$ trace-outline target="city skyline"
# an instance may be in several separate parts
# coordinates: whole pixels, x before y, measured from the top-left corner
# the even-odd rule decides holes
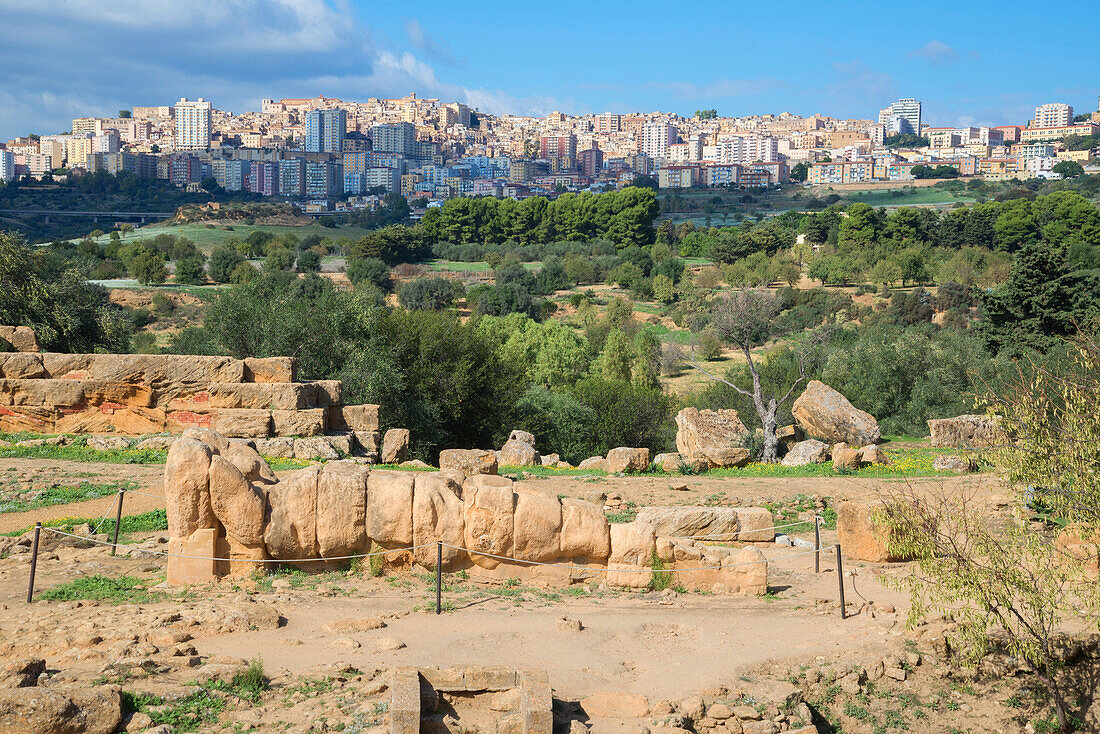
[[[167,105],[182,97],[204,97],[221,110],[258,110],[260,98],[322,95],[350,100],[417,94],[466,103],[487,112],[541,115],[555,109],[569,114],[662,111],[688,115],[695,109],[715,108],[723,116],[777,113],[873,119],[884,105],[904,96],[923,100],[925,120],[933,125],[1020,124],[1039,105],[1060,100],[1087,111],[1096,99],[1087,68],[1073,58],[1073,49],[1087,43],[1088,25],[1029,15],[1029,37],[1008,46],[996,40],[1021,20],[1022,2],[961,8],[935,2],[921,12],[948,12],[955,22],[929,25],[905,20],[906,9],[859,5],[832,12],[814,36],[798,31],[806,16],[797,6],[732,8],[716,14],[713,7],[694,4],[625,14],[620,9],[559,3],[557,15],[501,3],[462,7],[430,2],[418,4],[415,18],[403,11],[318,0],[243,0],[237,3],[139,4],[122,0],[33,4],[20,0],[0,0],[0,9],[18,31],[0,49],[0,137],[59,132],[76,116],[109,114],[138,105]],[[688,37],[692,44],[667,43]]]

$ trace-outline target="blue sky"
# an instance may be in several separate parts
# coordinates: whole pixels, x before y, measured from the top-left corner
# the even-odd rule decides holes
[[[577,2],[439,2],[399,3],[353,0],[0,0],[5,39],[0,44],[0,137],[67,129],[72,116],[105,115],[136,105],[169,104],[182,96],[203,96],[224,110],[258,109],[260,98],[323,95],[352,100],[409,93],[467,102],[486,111],[523,113],[662,110],[685,114],[711,106],[728,115],[774,112],[868,118],[898,96],[915,96],[925,103],[925,118],[935,125],[1024,123],[1037,104],[1064,100],[1080,111],[1095,110],[1100,87],[1095,41],[1100,25],[1092,2],[1063,2],[1051,13],[1019,0],[909,3]]]

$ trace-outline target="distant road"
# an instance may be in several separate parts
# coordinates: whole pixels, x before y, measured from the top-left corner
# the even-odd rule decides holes
[[[17,215],[87,217],[161,218],[168,218],[173,216],[175,212],[142,212],[120,211],[93,211],[59,210],[15,209],[0,209],[0,214]]]

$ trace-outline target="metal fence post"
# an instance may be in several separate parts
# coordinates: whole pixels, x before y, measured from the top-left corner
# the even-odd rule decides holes
[[[116,553],[121,522],[123,504],[125,489],[119,489],[118,500],[116,511],[115,527],[114,529],[112,547],[110,553],[113,557]]]
[[[846,609],[844,593],[843,571],[841,549],[839,542],[836,546],[836,551],[837,569],[839,589],[840,610],[841,618],[846,620]]]
[[[35,523],[34,533],[32,547],[32,551],[27,599],[28,604],[32,602],[34,590],[37,560],[39,547],[40,535],[42,526],[40,521]]]
[[[437,552],[436,575],[436,613],[437,615],[441,614],[441,588],[442,566],[442,541],[437,539]]]
[[[820,574],[820,558],[821,552],[820,529],[820,516],[815,514],[815,573]]]

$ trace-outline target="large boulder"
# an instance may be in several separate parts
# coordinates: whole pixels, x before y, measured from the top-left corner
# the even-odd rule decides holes
[[[0,731],[4,734],[114,734],[122,723],[122,700],[119,688],[111,686],[76,687],[72,686],[50,686],[0,690]]]
[[[318,464],[288,474],[267,490],[267,519],[264,531],[264,542],[271,557],[277,559],[290,559],[313,558],[319,555],[317,539],[317,492],[321,469]]]
[[[366,527],[369,538],[384,548],[394,548],[407,547],[413,545],[413,507],[415,476],[414,472],[378,470],[371,472],[367,480],[367,516]]]
[[[439,465],[441,471],[446,470],[458,471],[467,476],[480,474],[495,475],[498,471],[498,463],[495,452],[481,449],[446,449],[440,452]]]
[[[562,520],[561,537],[561,556],[567,558],[583,557],[589,561],[602,561],[610,555],[610,529],[601,506],[586,501],[572,498],[562,498],[561,503]]]
[[[271,431],[271,411],[259,409],[221,409],[214,413],[209,427],[220,434],[227,437],[261,438],[269,435]]]
[[[840,504],[837,511],[837,533],[843,557],[853,560],[881,563],[903,560],[891,554],[888,547],[890,531],[879,514],[879,510],[870,505],[852,501],[845,501]]]
[[[370,542],[366,531],[368,469],[349,460],[329,462],[323,466],[318,482],[316,521],[316,529],[319,553],[326,558],[342,557],[366,552]]]
[[[817,463],[824,463],[828,458],[829,448],[827,444],[814,439],[809,439],[794,444],[783,458],[781,464],[788,467],[797,467]]]
[[[479,554],[478,551],[511,558],[513,550],[513,529],[514,501],[512,481],[506,478],[488,475],[476,475],[468,478],[463,487],[465,548],[469,549],[471,559],[476,565],[492,570],[500,564],[500,560]]]
[[[583,459],[578,466],[578,469],[585,470],[590,470],[607,471],[608,464],[605,458],[601,456],[597,456]]]
[[[611,553],[608,560],[607,582],[611,585],[635,588],[646,588],[651,580],[651,574],[640,570],[652,567],[652,560],[656,552],[656,536],[653,526],[644,522],[635,521],[630,523],[611,523],[610,529]]]
[[[812,380],[792,406],[792,412],[798,424],[808,435],[830,443],[843,442],[857,446],[878,443],[881,437],[878,423],[872,415],[856,408],[839,392],[817,380]]]
[[[251,484],[236,466],[221,455],[215,455],[210,459],[209,488],[211,507],[215,516],[224,527],[226,536],[248,547],[262,546],[266,503],[265,495]]]
[[[610,473],[638,473],[647,470],[649,463],[649,448],[639,448],[617,447],[609,451],[606,460],[606,470]]]
[[[513,557],[520,560],[540,562],[552,561],[561,555],[562,505],[556,496],[520,487],[515,489],[515,501],[513,525]]]
[[[381,454],[381,463],[386,464],[399,464],[407,459],[410,436],[409,430],[401,428],[388,429],[384,435]]]
[[[742,437],[747,431],[736,410],[731,409],[709,410],[701,410],[694,408],[685,408],[676,415],[677,432],[676,437],[677,452],[683,456],[691,458],[705,455],[707,449],[727,449],[741,446]]]
[[[514,466],[518,467],[537,466],[541,465],[540,455],[533,445],[521,440],[511,439],[501,448],[498,461],[501,466]],[[514,431],[513,434],[523,432]]]
[[[713,536],[715,539],[732,541],[739,529],[739,519],[736,508],[720,507],[697,507],[685,506],[663,507],[646,506],[639,509],[636,519],[651,526],[659,537],[677,537],[684,538]]]
[[[933,447],[952,448],[990,448],[1002,445],[1007,441],[1007,437],[998,424],[998,419],[992,416],[971,414],[958,416],[953,418],[927,420]]]
[[[231,441],[227,449],[221,452],[222,457],[234,465],[245,477],[249,482],[260,482],[266,484],[274,484],[277,480],[275,475],[256,449],[243,441]]]
[[[751,457],[749,449],[742,447],[729,447],[721,448],[713,447],[704,449],[701,455],[707,462],[710,467],[743,467],[750,463]],[[696,461],[701,457],[697,456],[691,459]]]
[[[526,444],[534,448],[535,446],[535,436],[529,432],[521,430],[513,430],[510,434],[508,441],[511,442],[517,442]]]
[[[16,352],[25,353],[35,353],[41,351],[37,341],[36,334],[32,328],[27,326],[0,326],[0,341],[5,342]]]
[[[441,473],[415,473],[412,514],[413,545],[420,546],[414,552],[414,559],[418,565],[431,570],[435,569],[438,549],[433,541],[443,541],[442,554],[442,564],[444,569],[450,568],[464,557],[464,505],[460,497],[461,489],[451,478]]]
[[[165,470],[165,482],[164,486],[169,535],[175,538],[186,538],[199,529],[213,527],[215,521],[210,502],[208,476],[212,454],[210,446],[189,436],[184,436],[174,442],[168,453]]]

